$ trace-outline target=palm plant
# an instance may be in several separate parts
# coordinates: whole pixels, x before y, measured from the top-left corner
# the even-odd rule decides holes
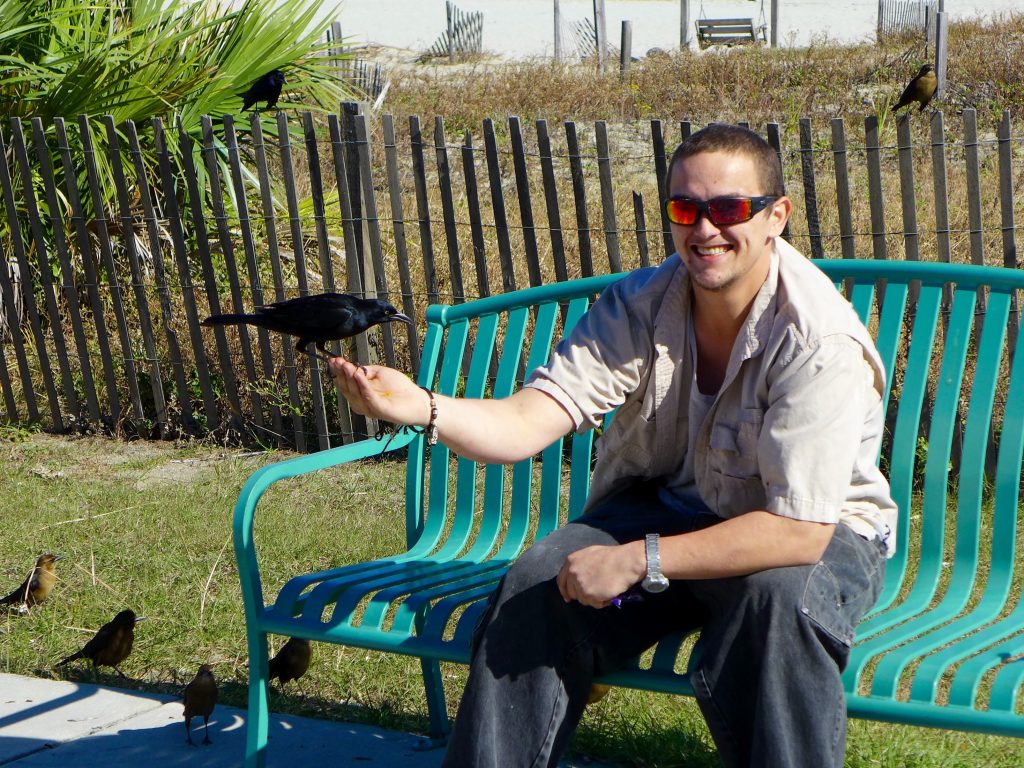
[[[242,103],[239,95],[254,80],[271,69],[285,69],[288,78],[283,105],[324,112],[354,93],[338,76],[338,55],[329,53],[323,32],[340,11],[338,2],[319,3],[312,0],[245,0],[241,4],[218,0],[212,3],[179,0],[0,0],[0,114],[9,118],[40,118],[48,137],[53,134],[55,118],[75,119],[78,115],[111,116],[116,126],[133,120],[144,134],[153,117],[184,130],[195,140],[196,161],[201,141],[201,117],[238,113]],[[107,137],[101,129],[92,135],[102,188],[113,196],[110,172],[105,162]],[[84,194],[87,182],[84,173],[74,182]],[[276,124],[267,120],[266,133],[276,135]],[[0,223],[0,238],[9,233],[7,221]],[[144,159],[148,168],[155,169],[154,157]],[[53,164],[59,175],[61,164],[56,156]],[[89,194],[79,195],[88,208]],[[71,131],[72,143],[81,140]]]

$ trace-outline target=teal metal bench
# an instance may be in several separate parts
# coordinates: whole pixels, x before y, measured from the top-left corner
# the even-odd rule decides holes
[[[844,679],[851,716],[954,729],[1024,736],[1024,716],[1014,712],[1024,678],[1024,601],[1019,601],[1023,564],[1016,536],[1024,434],[1024,356],[1017,328],[1017,292],[1024,288],[1024,273],[1001,268],[909,262],[828,260],[817,263],[846,293],[875,336],[892,384],[882,456],[900,512],[897,549],[878,603],[862,624]],[[255,472],[240,493],[234,517],[234,539],[246,615],[250,661],[249,713],[246,766],[262,766],[267,739],[267,633],[273,633],[421,657],[432,735],[444,736],[448,723],[438,661],[467,662],[471,632],[486,599],[510,563],[532,541],[580,512],[589,486],[593,432],[556,441],[538,457],[510,467],[484,466],[452,455],[441,443],[428,449],[421,434],[397,434],[386,450],[408,452],[405,504],[407,551],[377,560],[293,577],[269,605],[264,601],[253,536],[254,514],[261,495],[275,482],[380,454],[383,443],[369,440],[268,465]],[[460,388],[467,397],[505,396],[518,386],[523,372],[546,360],[554,343],[585,311],[595,295],[622,275],[611,275],[542,286],[462,304],[429,307],[419,382],[448,395]],[[665,639],[642,664],[604,679],[614,685],[691,695],[682,636]]]

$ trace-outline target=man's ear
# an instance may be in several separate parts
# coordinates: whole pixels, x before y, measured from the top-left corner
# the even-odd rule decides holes
[[[772,203],[769,214],[769,222],[770,232],[773,237],[781,235],[792,212],[793,204],[788,196],[782,196]]]

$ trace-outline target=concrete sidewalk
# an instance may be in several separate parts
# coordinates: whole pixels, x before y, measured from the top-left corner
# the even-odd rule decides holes
[[[163,768],[170,765],[203,768],[229,768],[243,765],[246,710],[217,705],[208,729],[213,744],[202,746],[202,718],[193,719],[193,739],[199,746],[189,747],[186,742],[180,698],[94,685],[0,674],[0,766],[80,768]],[[362,725],[275,714],[271,715],[267,766],[274,767],[359,765],[380,768],[433,768],[440,765],[443,750],[416,751],[422,737]]]
[[[192,719],[194,747],[186,745],[181,698],[74,682],[50,680],[0,673],[0,765],[18,768],[161,768],[186,765],[190,768],[241,768],[244,756],[246,710],[217,705],[209,725],[211,745],[203,745],[202,718]],[[435,768],[441,764],[443,749],[417,750],[424,737],[357,724],[271,713],[267,768],[294,768],[298,766],[371,766],[375,768]],[[602,764],[584,759],[577,762],[564,761],[561,768],[602,768]]]

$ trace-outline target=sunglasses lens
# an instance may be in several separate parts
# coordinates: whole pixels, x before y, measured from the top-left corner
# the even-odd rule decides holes
[[[698,206],[692,201],[681,199],[670,199],[667,203],[667,212],[669,220],[675,224],[684,225],[691,225],[695,223],[699,212]]]
[[[752,200],[748,198],[719,198],[708,201],[708,207],[711,218],[716,225],[728,225],[743,222],[753,217]]]

